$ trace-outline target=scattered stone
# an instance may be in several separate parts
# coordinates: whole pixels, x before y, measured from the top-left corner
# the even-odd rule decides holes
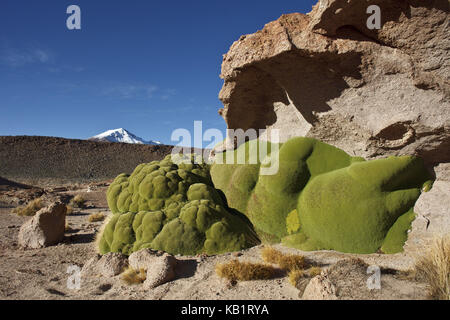
[[[62,296],[66,296],[66,294],[58,290],[51,288],[46,288],[46,291],[51,294]]]
[[[201,254],[200,253],[197,257],[197,261],[199,262],[202,262],[206,260],[208,257],[208,255],[204,253]]]
[[[336,289],[332,282],[328,279],[326,275],[320,275],[313,278],[306,287],[303,294],[302,299],[305,300],[337,300]]]
[[[112,284],[106,283],[98,286],[92,293],[94,295],[102,295],[106,292],[110,290],[113,286]]]
[[[112,288],[112,284],[106,283],[107,284],[103,284],[98,287],[98,289],[104,292],[108,291]]]
[[[302,278],[297,282],[296,287],[299,291],[299,297],[302,297],[305,290],[311,279],[309,278]]]
[[[98,275],[97,264],[100,259],[101,259],[101,255],[98,255],[97,253],[97,255],[93,257],[86,261],[86,262],[83,266],[81,272],[81,277],[90,277]]]
[[[18,237],[19,245],[24,248],[34,249],[41,248],[57,244],[62,241],[64,237],[65,227],[66,207],[64,204],[57,202],[38,211],[34,217],[24,223],[20,229]]]
[[[96,266],[97,269],[100,274],[105,277],[113,277],[118,275],[123,272],[128,265],[128,260],[126,256],[122,254],[118,253],[109,253],[104,255],[103,255],[97,263]]]
[[[95,277],[99,276],[108,277],[113,277],[118,275],[124,271],[128,266],[128,261],[126,256],[122,254],[118,253],[109,253],[102,256],[97,254],[97,255],[87,260],[83,267],[82,266],[81,275],[83,277]]]
[[[128,261],[130,266],[135,270],[146,270],[147,274],[144,283],[144,288],[149,289],[153,288],[172,280],[176,278],[175,269],[178,260],[173,256],[161,251],[156,252],[150,249],[144,249],[130,255]]]
[[[138,251],[131,254],[128,259],[129,264],[134,270],[138,270],[142,269],[147,270],[153,266],[157,261],[161,255],[159,255],[159,252],[154,251],[150,249],[145,249]]]
[[[150,268],[147,269],[147,276],[145,281],[143,285],[145,289],[151,289],[161,285],[167,282],[174,280],[176,276],[175,269],[177,262],[176,258],[166,253],[162,256],[157,258],[154,264],[152,264]]]
[[[235,287],[238,283],[237,281],[233,279],[234,280],[231,280],[227,281],[225,286],[227,289],[231,289]]]

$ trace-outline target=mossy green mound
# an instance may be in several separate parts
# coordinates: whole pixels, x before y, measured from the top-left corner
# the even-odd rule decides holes
[[[429,189],[430,183],[428,175],[421,161],[413,157],[392,157],[385,159],[368,161],[350,156],[341,150],[316,140],[308,138],[294,138],[276,148],[269,144],[267,159],[252,161],[248,150],[258,150],[258,141],[246,142],[233,152],[236,158],[245,159],[244,164],[214,164],[211,169],[211,174],[215,187],[223,191],[226,197],[228,206],[245,214],[249,219],[262,240],[266,242],[281,242],[305,250],[331,249],[345,252],[370,253],[380,250],[387,253],[392,253],[400,251],[406,239],[406,235],[414,216],[412,209],[423,188]],[[275,175],[262,175],[260,170],[272,164],[278,160],[279,168]],[[221,160],[227,157],[227,152],[219,155]]]
[[[180,208],[179,204],[187,201],[187,192],[190,186],[197,183],[202,183],[207,186],[211,186],[210,191],[215,193],[209,174],[209,166],[206,164],[194,164],[194,159],[178,159],[177,164],[172,161],[171,156],[167,156],[164,160],[138,165],[131,175],[122,174],[117,177],[108,189],[107,194],[108,205],[113,213],[121,213],[145,211],[155,211],[170,207],[175,211],[168,215],[178,215]],[[216,200],[220,197],[214,195]],[[212,193],[207,196],[213,196]],[[185,160],[192,161],[189,163]]]
[[[224,192],[229,206],[242,212],[250,219],[259,235],[268,242],[280,242],[281,238],[287,235],[287,229],[286,220],[289,213],[297,208],[297,203],[301,192],[310,180],[321,174],[349,166],[353,161],[362,161],[358,158],[352,158],[343,151],[314,139],[306,138],[294,138],[276,148],[269,144],[267,159],[258,159],[256,164],[251,163],[250,150],[258,150],[258,141],[251,141],[244,144],[234,151],[236,159],[245,157],[245,164],[230,165],[226,164],[214,164],[211,169],[211,175],[215,186]],[[278,159],[278,172],[273,175],[260,175],[261,167],[268,167]],[[226,158],[226,153],[222,153],[222,157]]]
[[[411,225],[411,217],[412,209],[421,192],[422,186],[427,179],[422,163],[417,158],[407,157],[390,157],[390,158],[352,164],[348,167],[318,176],[307,185],[299,198],[297,210],[299,214],[301,230],[307,238],[304,243],[299,243],[298,247],[312,249],[331,249],[343,252],[362,253],[372,253],[381,248],[382,252],[391,253],[400,251],[406,239],[406,234]]]
[[[107,191],[108,204],[114,214],[111,219],[107,221],[99,240],[99,251],[103,254],[109,252],[119,252],[127,254],[146,248],[165,251],[172,254],[193,255],[201,253],[216,254],[241,250],[258,244],[259,240],[245,216],[227,207],[226,202],[220,192],[213,187],[209,173],[209,166],[205,164],[194,164],[192,158],[188,159],[191,163],[180,162],[187,159],[178,159],[175,164],[169,155],[162,161],[139,165],[130,176],[122,174],[117,177]]]
[[[218,154],[214,165],[192,163],[194,158],[173,160],[169,155],[164,160],[138,166],[131,175],[120,174],[110,186],[107,193],[108,203],[114,215],[106,224],[99,240],[100,253],[119,252],[128,254],[144,248],[166,251],[173,254],[192,255],[201,253],[216,254],[244,249],[259,243],[259,239],[267,243],[281,243],[304,250],[333,250],[352,253],[371,253],[375,252],[394,253],[402,251],[408,232],[415,217],[413,207],[421,192],[431,189],[432,182],[421,160],[413,157],[392,157],[370,161],[350,156],[340,149],[310,138],[298,137],[281,144],[268,144],[265,156],[259,156],[261,145],[257,139],[243,144],[236,150]],[[240,164],[228,164],[231,157]],[[265,174],[270,167],[277,169],[270,174]]]

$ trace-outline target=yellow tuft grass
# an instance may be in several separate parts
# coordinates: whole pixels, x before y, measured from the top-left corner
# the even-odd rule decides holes
[[[293,270],[288,273],[289,282],[295,287],[296,287],[300,280],[306,277],[305,272],[302,270]]]
[[[120,279],[129,285],[135,285],[143,283],[146,279],[146,272],[143,268],[138,271],[136,270],[131,267],[128,267],[121,275]]]
[[[74,210],[73,206],[69,205],[66,205],[66,215],[71,215],[74,211]]]
[[[100,242],[103,236],[104,230],[105,232],[106,227],[112,218],[113,215],[108,215],[105,220],[102,224],[98,232],[96,233],[94,241],[95,245],[95,246],[97,249],[98,252],[100,247]],[[99,251],[98,253],[100,253]]]
[[[231,262],[216,265],[216,272],[220,277],[225,278],[231,281],[238,281],[265,280],[273,278],[277,270],[272,266],[264,264],[259,263],[241,262],[237,260],[229,261]]]
[[[300,255],[289,254],[285,254],[277,250],[272,247],[264,247],[261,252],[261,256],[265,262],[279,265],[280,268],[286,271],[301,270],[307,267],[307,264],[304,257]]]
[[[80,195],[76,195],[75,197],[71,199],[70,204],[72,206],[77,208],[81,208],[81,209],[85,207],[85,204],[86,200]]]
[[[416,270],[417,276],[424,279],[428,283],[430,290],[430,295],[433,299],[442,300],[450,300],[450,234],[435,238],[430,247],[423,251],[426,252],[416,260]]]
[[[315,277],[321,274],[322,270],[320,267],[314,266],[309,269],[309,273],[310,277]]]
[[[88,220],[88,221],[92,223],[93,222],[99,222],[105,220],[106,217],[104,213],[100,212],[97,213],[96,213],[89,215]]]
[[[38,211],[44,207],[44,206],[43,202],[41,198],[38,198],[31,201],[25,206],[15,208],[12,212],[20,216],[34,216],[37,212]]]
[[[72,229],[69,223],[66,221],[65,226],[65,231],[67,232],[72,230]]]

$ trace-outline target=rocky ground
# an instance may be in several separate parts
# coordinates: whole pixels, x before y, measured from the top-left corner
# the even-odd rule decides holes
[[[216,256],[178,257],[175,279],[153,289],[149,289],[142,285],[127,285],[119,276],[109,277],[93,274],[82,274],[80,290],[70,289],[67,284],[71,275],[69,267],[77,266],[82,268],[89,259],[96,256],[95,238],[103,222],[88,223],[88,216],[93,213],[102,212],[109,215],[105,195],[107,183],[79,185],[75,191],[67,187],[61,188],[46,189],[47,199],[69,197],[79,194],[87,200],[87,208],[75,211],[66,217],[70,227],[61,243],[47,248],[26,250],[19,247],[17,240],[20,226],[31,217],[20,217],[10,211],[21,202],[15,195],[21,197],[29,193],[34,193],[36,189],[24,189],[20,186],[9,187],[9,191],[1,190],[0,218],[0,299],[187,299],[229,299],[296,300],[308,297],[303,296],[304,286],[300,290],[290,284],[285,274],[280,273],[274,279],[242,282],[232,285],[227,281],[217,276],[214,269],[216,264],[236,259],[243,261],[261,262],[261,246],[237,253],[232,253]],[[427,285],[412,278],[408,271],[413,268],[414,260],[410,254],[384,255],[377,254],[367,255],[352,255],[333,252],[299,252],[298,250],[275,246],[283,252],[302,254],[311,262],[321,266],[323,270],[329,270],[325,280],[333,282],[333,298],[342,299],[427,299]],[[378,265],[381,269],[381,290],[369,290],[367,286],[367,266],[362,267],[348,258],[360,258],[369,265]],[[318,288],[308,289],[309,298],[320,298],[320,280]]]

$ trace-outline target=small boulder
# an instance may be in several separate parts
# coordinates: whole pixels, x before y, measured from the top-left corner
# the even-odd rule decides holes
[[[122,254],[118,253],[109,253],[102,256],[98,261],[95,268],[102,276],[107,277],[113,277],[118,275],[124,271],[128,266],[128,260],[126,256]]]
[[[336,288],[332,282],[327,278],[326,274],[322,274],[315,277],[309,282],[304,291],[302,298],[304,300],[337,300]]]
[[[163,254],[157,254],[159,253],[150,249],[143,249],[141,250],[133,253],[128,257],[129,265],[135,270],[142,270],[140,269],[148,270],[154,264],[155,264],[158,259]]]
[[[81,276],[84,277],[93,277],[99,275],[98,269],[97,266],[98,263],[101,258],[101,255],[98,255],[97,253],[97,255],[93,257],[86,261],[86,262],[83,266],[81,272]]]
[[[157,256],[153,263],[147,267],[147,272],[146,279],[143,285],[145,289],[152,289],[165,283],[174,280],[176,276],[175,269],[177,263],[177,259],[167,253],[161,256]]]
[[[23,224],[19,231],[18,242],[21,247],[31,249],[36,249],[54,245],[62,241],[64,237],[65,228],[66,206],[60,202],[56,202],[47,207],[43,208],[37,212],[35,216]]]

